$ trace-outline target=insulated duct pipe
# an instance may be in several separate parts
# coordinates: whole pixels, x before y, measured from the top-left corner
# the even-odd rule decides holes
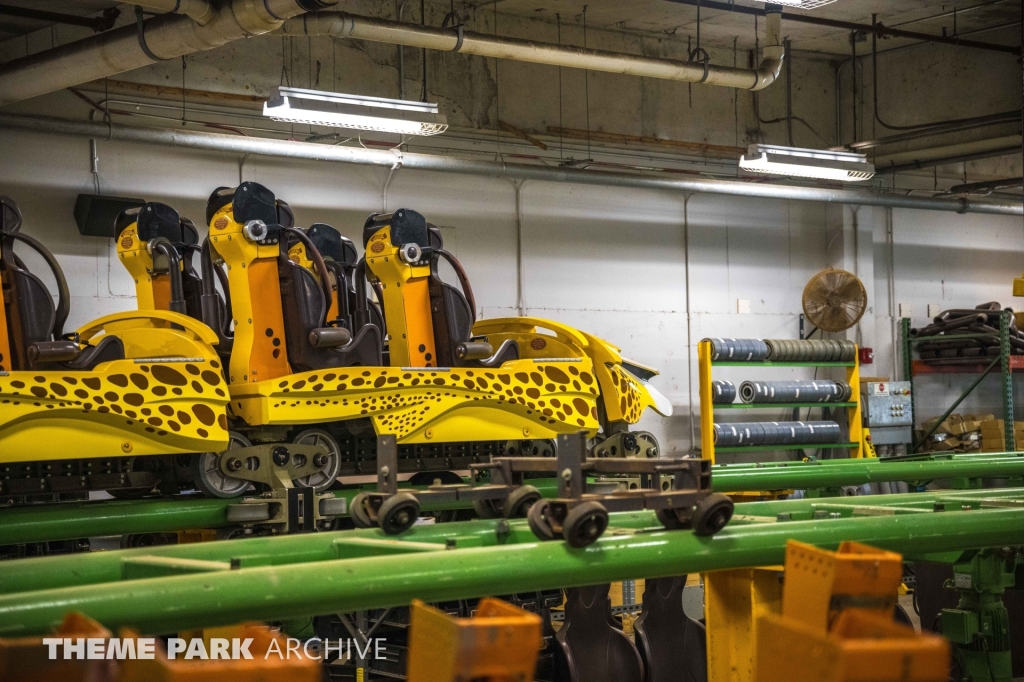
[[[429,154],[405,153],[397,149],[379,150],[171,129],[134,127],[33,116],[0,114],[0,129],[14,129],[32,132],[141,143],[265,156],[466,174],[499,178],[587,184],[780,199],[800,200],[927,210],[938,210],[1021,216],[1024,212],[1021,200],[1005,201],[988,198],[975,199],[919,197],[880,193],[867,190],[837,189],[728,180],[692,179],[588,170]]]
[[[337,12],[312,12],[284,23],[283,32],[290,36],[331,36],[502,59],[652,78],[701,83],[741,89],[760,90],[772,84],[780,74],[785,54],[781,39],[781,12],[768,13],[766,23],[766,46],[763,50],[763,61],[755,70],[694,62],[662,59],[569,46],[562,46],[527,40],[476,33],[459,28],[449,29],[422,26]]]
[[[235,40],[267,33],[280,27],[284,20],[313,9],[322,9],[335,4],[336,0],[232,0],[220,6],[205,26],[179,13],[162,15],[146,21],[141,27],[133,24],[9,62],[0,67],[0,106],[42,95],[184,55],[214,48]],[[200,0],[182,0],[182,5],[201,11]],[[164,0],[148,3],[152,6],[164,6]]]

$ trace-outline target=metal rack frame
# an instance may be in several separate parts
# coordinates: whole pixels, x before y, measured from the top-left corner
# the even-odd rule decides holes
[[[859,388],[859,347],[856,351],[852,362],[756,362],[712,361],[711,342],[705,340],[698,343],[699,388],[701,431],[701,456],[716,463],[716,454],[801,449],[849,449],[851,458],[862,458],[868,456],[864,445]],[[839,403],[802,402],[794,403],[752,403],[714,404],[712,397],[712,370],[714,366],[775,367],[843,367],[846,371],[846,380],[853,389],[850,402]],[[822,407],[843,408],[847,409],[848,441],[844,443],[830,444],[799,444],[716,448],[714,441],[714,411],[721,409],[751,409],[802,408]]]
[[[1000,352],[998,356],[980,358],[978,363],[949,364],[945,365],[928,365],[922,361],[913,359],[913,348],[915,344],[928,341],[956,339],[989,338],[987,334],[963,334],[921,337],[910,337],[911,318],[900,318],[900,338],[902,349],[903,380],[913,382],[914,376],[919,374],[974,373],[980,375],[961,394],[936,422],[936,427],[919,440],[913,435],[912,452],[916,452],[920,443],[927,439],[931,434],[994,369],[999,366],[1000,387],[1004,425],[1004,450],[1011,452],[1017,451],[1014,432],[1012,372],[1024,370],[1024,356],[1011,356],[1009,333],[1012,313],[1005,310],[1000,314],[999,345]],[[911,389],[911,418],[916,421],[915,390]]]

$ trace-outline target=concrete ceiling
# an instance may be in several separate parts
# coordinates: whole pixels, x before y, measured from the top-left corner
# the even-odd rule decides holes
[[[930,34],[954,33],[954,16],[935,16],[957,9],[956,32],[962,34],[995,26],[1014,26],[970,35],[970,39],[1010,45],[1020,45],[1020,3],[1007,0],[962,0],[956,3],[945,0],[838,0],[813,10],[796,10],[792,11],[838,20],[869,24],[874,13],[883,24],[894,27],[907,22],[905,29]],[[497,0],[498,13],[543,17],[553,21],[558,13],[563,24],[578,25],[586,5],[588,26],[632,31],[694,36],[697,28],[697,7],[663,0]],[[754,17],[704,8],[701,12],[701,35],[711,45],[732,47],[734,37],[740,49],[751,49],[754,44]],[[796,49],[846,55],[850,51],[848,31],[793,22],[784,22],[783,34],[792,40]],[[491,11],[496,0],[467,0],[464,4],[474,7],[478,11]],[[914,41],[903,39],[886,39],[880,49],[906,45]],[[751,0],[736,0],[735,4],[762,9],[765,3]]]
[[[119,3],[103,0],[3,0],[0,5],[78,16],[99,16],[105,8],[116,7]],[[0,41],[31,33],[55,24],[50,21],[18,17],[7,15],[0,11]]]
[[[832,19],[869,24],[874,12],[884,24],[937,35],[954,33],[954,17],[948,13],[956,8],[955,33],[973,40],[1010,45],[1020,45],[1020,4],[1010,0],[963,0],[957,3],[946,0],[838,0],[815,10],[795,11]],[[581,24],[583,9],[587,7],[587,25],[596,28],[646,33],[695,36],[697,28],[697,7],[667,0],[460,0],[454,6],[475,14],[492,11],[496,3],[498,13],[555,20],[556,13],[567,28],[567,40],[572,40],[574,30]],[[710,46],[731,47],[735,38],[738,49],[751,49],[754,45],[754,17],[704,8],[701,12],[701,38]],[[850,52],[849,31],[785,21],[783,34],[793,41],[794,49],[846,55]],[[3,0],[1,4],[81,16],[96,16],[104,9],[119,5],[108,0]],[[7,16],[0,13],[0,41],[46,28],[51,22]],[[881,50],[910,44],[915,41],[889,38],[882,42]],[[765,4],[752,0],[735,0],[737,5],[762,8]],[[430,4],[447,6],[448,2],[433,0]],[[121,5],[122,11],[131,11],[131,5]],[[869,49],[862,44],[861,51]]]

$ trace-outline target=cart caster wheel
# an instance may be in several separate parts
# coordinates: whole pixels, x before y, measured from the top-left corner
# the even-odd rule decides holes
[[[590,545],[602,535],[608,524],[608,513],[604,506],[595,501],[588,501],[580,504],[569,511],[563,524],[563,536],[570,546],[580,548]]]
[[[353,499],[351,504],[350,515],[354,524],[358,528],[370,528],[376,525],[370,516],[367,507],[371,497],[366,493],[359,493]]]
[[[548,515],[550,508],[550,502],[544,500],[540,500],[531,506],[528,512],[527,517],[529,526],[534,535],[544,541],[556,540],[557,536],[552,528],[548,519]]]
[[[693,522],[694,533],[699,536],[710,536],[715,534],[727,525],[733,515],[734,505],[731,499],[720,493],[713,493],[699,502],[696,506],[693,517]]]
[[[508,519],[526,517],[529,511],[541,498],[541,494],[535,487],[528,485],[524,485],[515,489],[509,494],[504,503],[503,512],[504,517]]]
[[[398,493],[385,500],[378,511],[378,521],[381,528],[387,535],[397,535],[411,528],[418,518],[420,511],[420,504],[417,498],[409,493]]]
[[[478,517],[482,519],[488,519],[501,518],[502,514],[497,505],[497,500],[477,499],[472,502],[473,508]]]
[[[655,513],[658,520],[665,529],[670,530],[676,530],[689,527],[689,523],[681,520],[674,509],[663,508],[665,509],[657,509]]]

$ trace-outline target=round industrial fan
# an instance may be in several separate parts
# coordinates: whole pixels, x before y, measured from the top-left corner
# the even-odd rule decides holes
[[[802,303],[805,315],[816,327],[826,332],[839,332],[848,329],[857,323],[865,312],[867,305],[867,297],[864,285],[854,274],[844,270],[829,268],[816,274],[807,284],[803,292]]]

